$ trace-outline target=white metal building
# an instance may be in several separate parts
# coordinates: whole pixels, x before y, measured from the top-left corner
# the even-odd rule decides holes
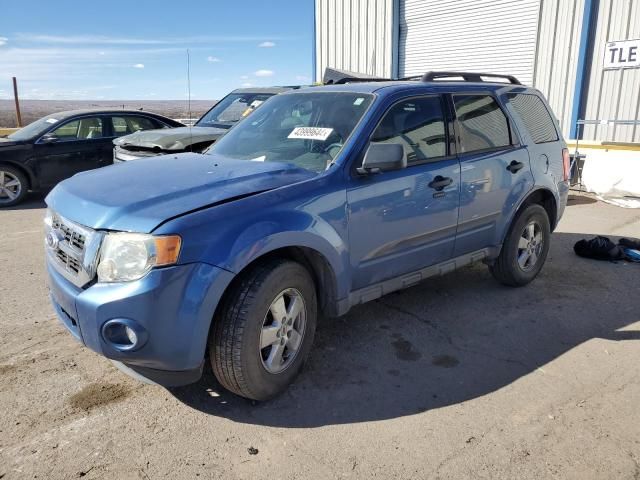
[[[640,143],[640,125],[613,123],[613,120],[639,120],[640,114],[640,39],[640,0],[315,0],[315,28],[314,77],[319,82],[326,66],[397,79],[431,70],[463,70],[516,75],[522,83],[539,88],[549,99],[566,137],[605,142]],[[576,131],[576,121],[587,119],[595,122]]]

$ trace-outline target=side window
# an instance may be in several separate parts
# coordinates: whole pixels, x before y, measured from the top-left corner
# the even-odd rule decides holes
[[[112,120],[113,132],[114,136],[118,137],[126,135],[133,132],[129,131],[127,124],[124,117],[112,117],[111,120]]]
[[[144,117],[129,116],[127,119],[130,128],[132,132],[143,130],[147,130],[152,129],[161,128],[161,125],[148,118]]]
[[[102,137],[102,119],[97,117],[93,118],[85,118],[69,122],[59,127],[51,132],[54,135],[61,141],[82,140],[96,139]]]
[[[509,101],[519,115],[533,140],[537,144],[558,141],[557,133],[554,125],[554,121],[545,105],[538,96],[530,94],[508,94]]]
[[[486,95],[454,95],[453,98],[458,120],[461,154],[475,151],[505,147],[511,144],[510,130],[507,118],[493,97]]]
[[[124,116],[120,117],[112,117],[113,132],[116,137],[127,135],[141,130],[145,130],[163,128],[163,125],[158,122],[145,117],[131,116]]]
[[[371,141],[375,143],[392,143],[402,145],[409,165],[438,159],[447,155],[446,127],[441,97],[437,96],[431,96],[401,101],[388,110],[375,131]]]

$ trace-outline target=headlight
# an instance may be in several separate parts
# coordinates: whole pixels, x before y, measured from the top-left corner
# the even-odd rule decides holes
[[[51,211],[48,207],[45,211],[44,219],[44,223],[46,227],[51,227],[52,225],[53,220],[53,216]]]
[[[181,244],[181,239],[178,235],[164,236],[155,236],[146,234],[130,233],[108,233],[105,237],[101,247],[100,260],[97,270],[98,282],[123,282],[136,280],[142,278],[154,267],[171,265],[176,263],[179,255]]]

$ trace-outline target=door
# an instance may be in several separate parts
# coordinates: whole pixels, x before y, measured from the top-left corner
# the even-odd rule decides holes
[[[502,235],[511,217],[510,215],[533,185],[527,149],[518,141],[506,115],[494,97],[488,94],[452,95],[456,118],[456,129],[461,175],[460,212],[454,256],[460,255],[488,247],[497,246],[502,242]]]
[[[354,176],[348,189],[350,258],[353,272],[352,289],[356,290],[448,259],[452,256],[458,213],[459,181],[459,163],[449,150],[448,127],[443,100],[441,96],[424,96],[398,101],[387,111],[371,137],[370,143],[395,143],[403,145],[408,166],[404,169],[365,176]]]
[[[36,167],[41,185],[46,186],[52,186],[65,179],[79,172],[97,168],[112,163],[111,144],[111,139],[106,136],[105,123],[103,117],[84,117],[82,118],[68,121],[48,133],[35,143]]]

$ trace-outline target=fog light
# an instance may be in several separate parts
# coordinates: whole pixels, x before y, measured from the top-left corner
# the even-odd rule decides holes
[[[131,344],[135,345],[138,341],[137,336],[134,330],[128,326],[125,326],[125,333],[127,337]]]
[[[145,329],[135,321],[130,319],[113,319],[106,322],[102,328],[102,336],[104,340],[108,345],[117,350],[123,352],[136,350],[143,346],[146,342],[148,335]]]

